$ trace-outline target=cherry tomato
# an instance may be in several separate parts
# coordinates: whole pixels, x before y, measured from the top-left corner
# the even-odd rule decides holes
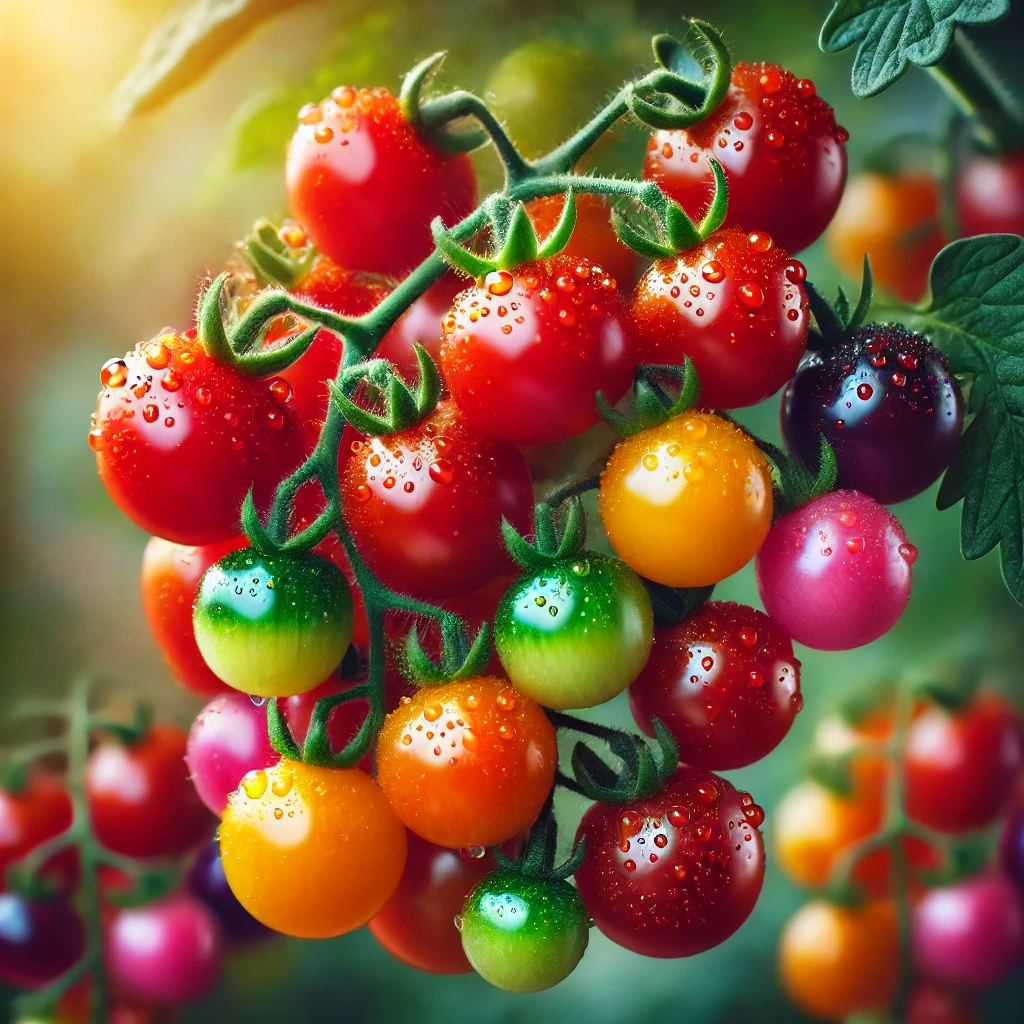
[[[394,894],[385,906],[368,924],[373,935],[388,952],[412,967],[435,974],[459,974],[471,971],[455,920],[472,888],[495,867],[493,857],[480,846],[469,850],[454,850],[434,845],[410,832],[408,855],[402,879]]]
[[[511,567],[500,531],[502,515],[520,530],[528,529],[533,507],[533,491],[525,460],[513,445],[483,436],[451,402],[442,402],[430,416],[415,426],[386,437],[369,437],[353,444],[341,484],[347,524],[358,549],[382,582],[400,592],[442,598],[475,590]]]
[[[838,487],[861,491],[884,505],[902,501],[918,494],[932,484],[950,464],[961,436],[964,414],[963,394],[943,355],[921,336],[894,324],[872,324],[859,330],[848,342],[830,350],[808,354],[784,392],[781,419],[785,443],[807,466],[817,466],[822,433],[831,445],[838,464]]]
[[[576,223],[568,244],[561,250],[561,255],[577,260],[583,259],[600,266],[624,288],[631,285],[636,276],[638,256],[618,238],[611,221],[611,207],[605,197],[591,193],[579,193],[575,195]],[[546,239],[554,230],[564,210],[564,193],[537,198],[525,205],[539,239]]]
[[[42,988],[53,981],[78,962],[85,950],[85,932],[80,917],[64,898],[32,902],[15,893],[0,893],[0,980],[15,987],[32,990]]]
[[[141,579],[142,605],[148,622],[162,654],[175,679],[186,689],[202,696],[211,696],[228,691],[229,687],[212,672],[199,651],[192,626],[192,612],[202,576],[211,565],[225,554],[248,544],[247,538],[243,535],[232,540],[202,547],[179,545],[155,536],[148,542],[143,557]]]
[[[804,1012],[820,1020],[841,1022],[854,1014],[886,1010],[896,994],[899,979],[900,963],[896,916],[890,903],[870,903],[861,907],[843,907],[816,899],[802,907],[785,925],[779,944],[779,973],[787,996]]]
[[[993,695],[980,695],[952,714],[938,707],[930,707],[913,720],[909,728],[903,750],[903,762],[906,810],[911,817],[930,828],[954,834],[986,826],[993,822],[1009,801],[1022,763],[1021,740],[1013,710],[1003,698]]]
[[[700,220],[714,192],[710,158],[720,161],[728,181],[729,203],[726,225],[766,232],[789,252],[796,252],[808,246],[822,234],[838,207],[846,176],[847,160],[844,146],[849,133],[836,125],[832,108],[817,96],[814,84],[774,65],[737,63],[733,69],[731,86],[722,104],[706,119],[686,129],[656,132],[650,140],[642,176],[654,181],[694,219]]]
[[[587,858],[575,875],[576,885],[599,929],[616,943],[641,954],[656,957],[681,957],[697,954],[724,941],[748,918],[762,887],[765,863],[762,839],[758,829],[765,815],[748,794],[740,793],[726,780],[701,769],[680,766],[657,794],[648,798],[615,805],[595,804],[585,814],[577,832],[577,841],[586,837]]]
[[[710,413],[690,412],[619,442],[602,473],[599,500],[601,517],[615,553],[641,576],[672,587],[696,587],[716,583],[737,571],[753,557],[769,532],[772,514],[772,492],[769,463],[746,434],[736,426]]]
[[[29,776],[23,789],[17,792],[10,792],[0,789],[0,893],[6,888],[5,873],[9,866],[26,856],[31,850],[66,830],[72,824],[73,808],[71,798],[62,782],[40,771],[33,771]],[[52,884],[62,894],[73,891],[77,883],[79,872],[77,853],[71,848],[52,855],[41,869],[40,876]]]
[[[303,444],[301,426],[271,381],[252,378],[215,362],[194,336],[168,330],[119,359],[108,360],[101,372],[102,388],[88,441],[96,454],[100,477],[120,509],[145,531],[184,545],[207,545],[231,540],[241,532],[239,512],[247,492],[252,489],[259,508],[268,503],[279,481],[301,462]]]
[[[289,695],[306,691],[321,683],[340,664],[353,634],[353,601],[344,575],[332,562],[311,553],[263,555],[253,548],[244,548],[222,557],[203,575],[193,614],[196,641],[204,658],[216,675],[238,690],[268,697]]]
[[[978,1018],[976,1014],[972,996],[947,987],[924,981],[918,981],[908,995],[906,1014],[906,1024],[978,1024]]]
[[[899,520],[873,499],[857,491],[846,490],[825,494],[777,520],[757,554],[756,575],[760,597],[769,616],[793,639],[817,650],[847,650],[870,642],[887,632],[898,620],[910,597],[912,563],[917,559],[917,549],[909,543]]]
[[[553,785],[557,756],[555,732],[540,706],[504,681],[484,676],[471,680],[424,687],[389,715],[377,739],[377,778],[395,813],[414,833],[431,842],[451,848],[496,845],[517,835],[535,821]]]
[[[210,910],[220,925],[225,938],[233,942],[248,943],[269,938],[273,933],[257,920],[240,904],[228,885],[220,853],[220,845],[215,837],[198,854],[187,876],[187,885],[192,894]]]
[[[751,608],[730,602],[707,602],[692,616],[669,628],[656,630],[650,657],[629,690],[633,715],[645,733],[654,736],[653,719],[661,719],[678,743],[680,760],[695,767],[718,770],[743,767],[765,757],[783,740],[803,702],[800,687],[800,663],[795,659],[791,642],[768,616]]]
[[[1012,881],[999,873],[988,873],[929,891],[914,908],[911,931],[912,956],[918,970],[935,981],[971,989],[992,986],[1006,978],[1024,956],[1024,900]]]
[[[962,237],[993,233],[1024,234],[1024,150],[1002,156],[974,154],[957,173],[955,187],[956,210]]]
[[[470,213],[476,204],[476,184],[470,160],[464,155],[450,156],[427,144],[402,115],[398,99],[384,88],[358,89],[343,86],[334,90],[329,98],[300,112],[300,124],[292,140],[287,159],[286,180],[291,208],[316,247],[341,267],[397,275],[424,260],[434,250],[429,224],[439,215],[451,227]]]
[[[348,690],[366,680],[344,679],[334,676],[311,690],[279,701],[279,706],[295,741],[301,747],[306,738],[315,705],[321,698]],[[332,709],[327,722],[327,733],[332,750],[336,753],[341,751],[358,733],[369,711],[369,702],[360,698],[341,704]],[[368,752],[357,766],[369,774],[372,769],[372,753]]]
[[[176,727],[158,722],[132,745],[107,740],[95,748],[89,758],[86,775],[86,787],[89,810],[96,837],[110,850],[128,857],[141,858],[176,855],[194,847],[209,836],[214,820],[200,799],[189,778],[185,762],[186,734]]]
[[[999,849],[1001,870],[1009,877],[1024,891],[1024,802],[1018,802],[1007,816],[1001,836]]]
[[[940,225],[941,191],[939,183],[928,175],[913,173],[896,174],[863,173],[852,179],[847,186],[827,236],[829,252],[841,270],[856,281],[861,279],[864,254],[869,255],[874,279],[877,286],[908,302],[914,302],[921,298],[927,286],[930,266],[934,257],[949,240]]]
[[[400,882],[407,852],[406,832],[375,782],[362,771],[321,768],[285,760],[269,770],[260,769],[247,775],[229,802],[219,834],[222,861],[230,888],[247,912],[275,931],[301,938],[326,938],[353,931],[369,921],[388,901]]]
[[[561,709],[591,707],[611,699],[632,683],[648,658],[653,634],[653,615],[649,594],[635,573],[618,560],[587,551],[579,556],[522,576],[504,594],[494,622],[495,643],[504,668],[517,688],[543,705]]]
[[[763,230],[748,234],[736,227],[717,231],[700,244],[671,258],[657,261],[640,277],[630,309],[634,319],[639,362],[681,365],[689,355],[699,375],[701,404],[709,408],[736,408],[755,404],[775,393],[794,373],[806,346],[809,315],[803,282],[807,272],[800,262],[790,259]]]
[[[262,703],[257,704],[247,695],[231,691],[214,698],[199,713],[189,730],[185,759],[191,781],[204,804],[216,815],[222,815],[231,793],[237,788],[243,776],[254,769],[272,766],[279,758],[268,738],[266,706]]]
[[[498,270],[458,295],[443,325],[445,336],[440,352],[442,368],[452,396],[470,424],[494,436],[521,444],[551,443],[575,437],[599,421],[595,393],[600,389],[610,403],[618,402],[631,384],[636,362],[631,322],[615,281],[599,264],[561,255],[519,266],[514,271]]]
[[[106,968],[113,986],[127,995],[155,1004],[173,1005],[195,1001],[207,994],[216,984],[220,974],[223,938],[219,924],[209,909],[198,900],[188,896],[176,895],[157,902],[116,911],[106,930],[104,949]]]
[[[505,869],[497,869],[480,881],[467,898],[461,916],[462,946],[474,969],[489,983],[503,990],[519,993],[535,992],[550,988],[562,981],[575,969],[587,948],[590,923],[588,909],[574,887],[564,880],[531,878]]]

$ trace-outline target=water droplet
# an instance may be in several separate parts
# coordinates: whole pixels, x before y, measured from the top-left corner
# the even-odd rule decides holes
[[[505,270],[496,270],[487,274],[484,279],[484,284],[490,294],[497,296],[503,296],[507,294],[512,290],[514,283],[514,279],[512,274]]]
[[[699,463],[691,462],[685,462],[683,469],[683,476],[690,484],[698,484],[705,478],[705,470]]]
[[[509,688],[501,691],[496,698],[496,702],[501,709],[505,711],[511,711],[515,709],[516,705],[516,695],[515,691]]]
[[[865,382],[858,385],[856,393],[858,398],[862,400],[866,400],[871,398],[873,394],[873,389],[871,385]]]
[[[123,359],[111,359],[106,362],[101,369],[100,376],[101,385],[105,387],[118,388],[123,387],[127,380],[127,365]]]
[[[454,924],[458,932],[462,932],[464,925],[464,919],[462,914],[457,914],[454,918]]]
[[[154,423],[159,416],[159,407],[151,403],[145,406],[143,410],[143,417],[147,423]]]
[[[752,115],[746,111],[741,111],[733,118],[733,124],[736,129],[740,131],[747,131],[752,127],[753,121]]]
[[[765,300],[764,292],[758,284],[752,282],[748,282],[740,286],[738,290],[738,294],[741,301],[744,305],[751,309],[759,309],[763,304]]]
[[[900,365],[909,370],[916,370],[919,366],[919,358],[915,353],[902,352],[898,354],[897,359]]]
[[[454,474],[454,469],[451,463],[445,459],[438,459],[430,464],[428,471],[430,478],[437,483],[444,485],[450,483]]]
[[[710,260],[705,263],[701,269],[701,273],[703,278],[710,283],[719,283],[725,279],[726,273],[723,264],[717,260]],[[697,293],[699,296],[699,288]]]
[[[748,241],[752,249],[757,252],[764,253],[770,251],[774,245],[773,239],[767,233],[754,231],[748,235]]]
[[[503,722],[499,727],[498,734],[501,739],[506,742],[514,740],[516,737],[516,731],[514,725],[508,722]]]
[[[247,796],[251,799],[260,799],[266,791],[268,784],[268,777],[265,769],[257,769],[246,774],[241,781],[241,785]]]
[[[648,471],[653,472],[658,468],[659,462],[657,455],[652,453],[648,453],[643,456],[641,461],[644,468]]]
[[[798,79],[795,84],[796,89],[801,98],[806,99],[813,98],[816,94],[816,89],[814,82],[808,79]]]
[[[668,820],[671,825],[676,828],[680,828],[688,824],[690,820],[690,816],[688,808],[680,806],[673,806],[668,809],[667,816]]]
[[[705,802],[712,803],[718,800],[720,795],[718,790],[713,784],[701,784],[697,786],[697,793]]]
[[[694,830],[697,837],[701,842],[706,843],[710,841],[713,833],[711,825],[704,823],[698,823]]]
[[[628,859],[623,862],[623,866],[624,870],[631,873],[636,870],[636,864],[632,859]]]
[[[770,94],[777,93],[782,87],[783,83],[783,79],[779,71],[773,68],[767,68],[761,75],[759,79],[759,83],[764,92]]]
[[[443,706],[437,702],[432,702],[425,707],[423,711],[423,716],[426,721],[432,723],[438,720],[443,715]]]
[[[708,428],[706,423],[702,420],[698,419],[686,419],[683,424],[683,428],[690,439],[695,441],[703,438],[707,433]]]
[[[863,538],[857,535],[856,537],[848,538],[845,543],[848,551],[852,554],[858,554],[863,550],[864,542]]]
[[[764,823],[764,811],[760,806],[752,802],[744,806],[743,810],[746,817],[753,827],[758,828]]]
[[[781,148],[785,142],[785,137],[783,133],[776,129],[770,129],[765,134],[764,138],[767,145],[774,149]]]
[[[919,553],[916,546],[908,542],[900,545],[898,549],[898,553],[908,564],[912,564],[917,560]]]
[[[742,627],[739,632],[738,636],[741,644],[746,647],[755,647],[758,641],[758,635],[756,630],[751,627]]]
[[[273,815],[276,820],[282,820],[284,813],[282,807],[275,807],[273,811]]]
[[[159,370],[165,369],[169,365],[171,358],[171,350],[165,345],[159,342],[149,346],[146,350],[146,362],[151,368]]]
[[[314,130],[314,138],[318,143],[323,144],[331,141],[334,136],[334,131],[329,125],[319,124]]]

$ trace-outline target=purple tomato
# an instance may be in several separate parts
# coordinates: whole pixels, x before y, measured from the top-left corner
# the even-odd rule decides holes
[[[60,976],[77,962],[84,952],[85,936],[81,918],[64,898],[42,901],[29,901],[14,892],[0,893],[0,980],[15,987],[32,990],[42,988]]]
[[[192,893],[210,909],[218,920],[227,939],[247,943],[270,937],[274,933],[245,910],[228,886],[220,854],[219,842],[215,838],[198,854],[188,875],[188,885]]]
[[[1024,890],[1024,800],[1016,804],[1008,814],[1003,829],[999,846],[1000,864],[1005,874]]]

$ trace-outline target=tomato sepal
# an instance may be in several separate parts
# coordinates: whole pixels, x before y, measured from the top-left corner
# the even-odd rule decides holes
[[[813,473],[786,450],[760,438],[754,438],[754,442],[772,464],[773,490],[773,522],[784,515],[835,489],[838,472],[838,463],[833,449],[824,434],[820,434],[819,466]]]
[[[307,240],[305,245],[297,247],[284,242],[279,229],[267,218],[261,218],[255,223],[251,232],[244,240],[244,252],[248,261],[263,279],[290,291],[294,289],[309,273],[319,258],[319,251]]]
[[[536,505],[534,517],[535,543],[528,542],[506,518],[502,519],[502,534],[510,556],[524,569],[530,572],[539,571],[563,560],[575,557],[583,551],[588,521],[579,496],[570,496],[558,523],[555,518],[555,510],[550,503],[543,502]]]
[[[274,697],[267,702],[267,715],[268,737],[273,748],[282,758],[292,761],[302,762],[302,752],[294,738],[278,702],[278,698]]]
[[[489,622],[483,622],[470,644],[464,624],[457,616],[448,614],[441,619],[442,649],[439,661],[435,663],[423,649],[415,624],[406,636],[405,652],[412,681],[418,686],[440,685],[449,682],[472,679],[485,674],[492,655],[492,630]]]
[[[716,584],[703,587],[676,588],[654,582],[641,577],[650,597],[656,626],[660,628],[668,628],[681,622],[690,617],[711,599]]]
[[[629,437],[678,417],[696,406],[700,395],[700,383],[695,367],[689,356],[685,356],[683,366],[643,364],[637,368],[634,386],[636,417],[630,417],[622,414],[613,408],[601,391],[597,392],[595,398],[598,409],[605,422],[623,438]],[[674,399],[658,381],[658,377],[666,378],[679,388],[678,395]]]
[[[448,51],[438,51],[417,64],[405,75],[399,95],[399,100],[402,116],[434,144],[449,153],[467,153],[480,148],[488,142],[488,133],[480,127],[451,128],[449,122],[459,118],[461,111],[457,108],[458,100],[468,94],[457,92],[423,103],[422,90],[438,71],[446,58]]]
[[[550,797],[548,805],[531,828],[526,842],[517,857],[508,857],[499,846],[492,848],[491,852],[499,868],[527,878],[554,880],[565,880],[577,871],[586,856],[585,836],[581,838],[573,847],[568,857],[556,866],[555,861],[558,839],[556,818],[552,812]]]

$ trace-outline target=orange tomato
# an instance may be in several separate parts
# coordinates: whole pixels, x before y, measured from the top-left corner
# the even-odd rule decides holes
[[[275,767],[249,772],[230,799],[219,831],[221,855],[229,887],[249,913],[274,930],[300,938],[324,938],[344,934],[364,925],[384,906],[399,884],[406,860],[407,836],[380,789],[369,776],[356,769],[319,768],[283,759]]]
[[[711,413],[689,412],[623,440],[615,448],[602,475],[599,497],[600,512],[610,541],[617,555],[640,575],[672,587],[698,587],[716,583],[740,569],[756,554],[771,526],[772,494],[769,462],[740,428]]]
[[[556,732],[539,705],[499,678],[480,677],[470,680],[423,687],[388,716],[378,738],[376,765],[379,784],[398,817],[416,834],[432,843],[452,848],[495,845],[516,836],[536,819],[552,786],[557,759]]]

